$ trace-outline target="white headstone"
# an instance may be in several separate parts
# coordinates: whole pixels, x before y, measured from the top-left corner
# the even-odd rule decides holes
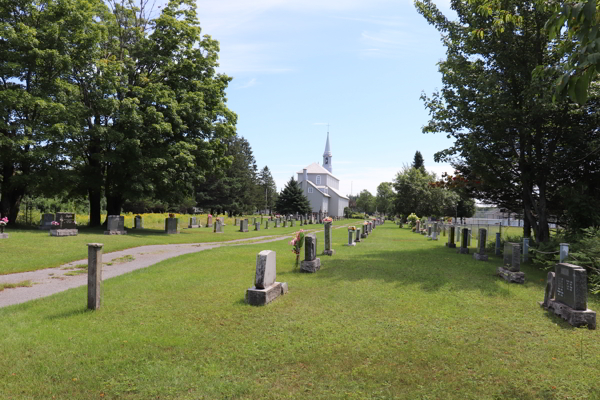
[[[256,265],[256,269],[255,286],[260,289],[264,289],[270,286],[275,283],[276,275],[276,252],[269,250],[263,250],[257,254]]]

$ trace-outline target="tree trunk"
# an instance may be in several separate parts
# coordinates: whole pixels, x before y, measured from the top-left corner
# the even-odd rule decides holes
[[[101,225],[101,201],[102,195],[101,190],[89,188],[88,191],[88,196],[90,208],[90,215],[89,213],[90,218],[89,227],[97,227]]]
[[[0,188],[1,186],[0,218],[8,217],[8,225],[14,225],[18,215],[21,201],[25,193],[25,188],[21,187],[13,187],[12,179],[14,176],[15,169],[13,163],[7,163],[3,165],[2,174],[3,179]]]
[[[107,193],[106,197],[107,201],[107,215],[120,215],[122,208],[123,203],[123,199],[121,195],[119,194],[113,194]]]

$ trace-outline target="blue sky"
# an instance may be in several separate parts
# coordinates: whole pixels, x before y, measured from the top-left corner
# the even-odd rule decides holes
[[[238,116],[238,134],[250,141],[259,169],[268,165],[280,191],[292,175],[314,161],[321,163],[329,124],[330,140],[333,157],[333,174],[341,179],[340,189],[344,194],[357,193],[365,188],[375,195],[379,183],[392,180],[403,165],[411,163],[416,149],[424,155],[426,169],[439,173],[452,170],[449,165],[435,164],[433,154],[452,145],[452,141],[442,134],[423,134],[420,129],[430,119],[419,97],[423,91],[428,94],[441,87],[441,79],[436,63],[445,58],[445,49],[441,43],[439,33],[417,13],[411,0],[198,0],[198,12],[203,32],[220,42],[220,71],[234,78],[227,91],[228,105]],[[449,0],[440,0],[436,3],[445,14],[449,13]]]

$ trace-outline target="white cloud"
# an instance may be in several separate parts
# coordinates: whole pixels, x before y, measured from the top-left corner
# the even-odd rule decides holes
[[[419,38],[414,32],[408,31],[387,29],[383,29],[378,31],[362,31],[359,42],[362,47],[359,54],[364,57],[395,58],[401,56],[405,49],[417,47],[419,43]]]

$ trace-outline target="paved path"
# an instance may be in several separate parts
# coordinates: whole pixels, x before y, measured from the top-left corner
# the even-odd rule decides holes
[[[104,280],[139,269],[148,267],[167,259],[185,254],[193,253],[229,245],[242,245],[268,243],[292,238],[293,234],[280,236],[265,236],[221,242],[185,244],[151,245],[137,247],[110,253],[103,254],[103,267],[102,274]],[[17,283],[29,280],[33,285],[29,287],[19,287],[12,289],[5,289],[0,292],[0,307],[23,303],[27,301],[47,296],[80,286],[87,285],[87,273],[70,276],[65,274],[76,271],[76,265],[84,265],[87,269],[87,259],[82,259],[65,264],[55,268],[50,268],[34,271],[4,275],[0,275],[0,283]],[[118,260],[128,256],[133,256],[134,260],[122,262]],[[333,228],[336,229],[342,228],[347,225]],[[321,232],[317,231],[310,230],[310,233]],[[113,265],[105,265],[109,262]]]

